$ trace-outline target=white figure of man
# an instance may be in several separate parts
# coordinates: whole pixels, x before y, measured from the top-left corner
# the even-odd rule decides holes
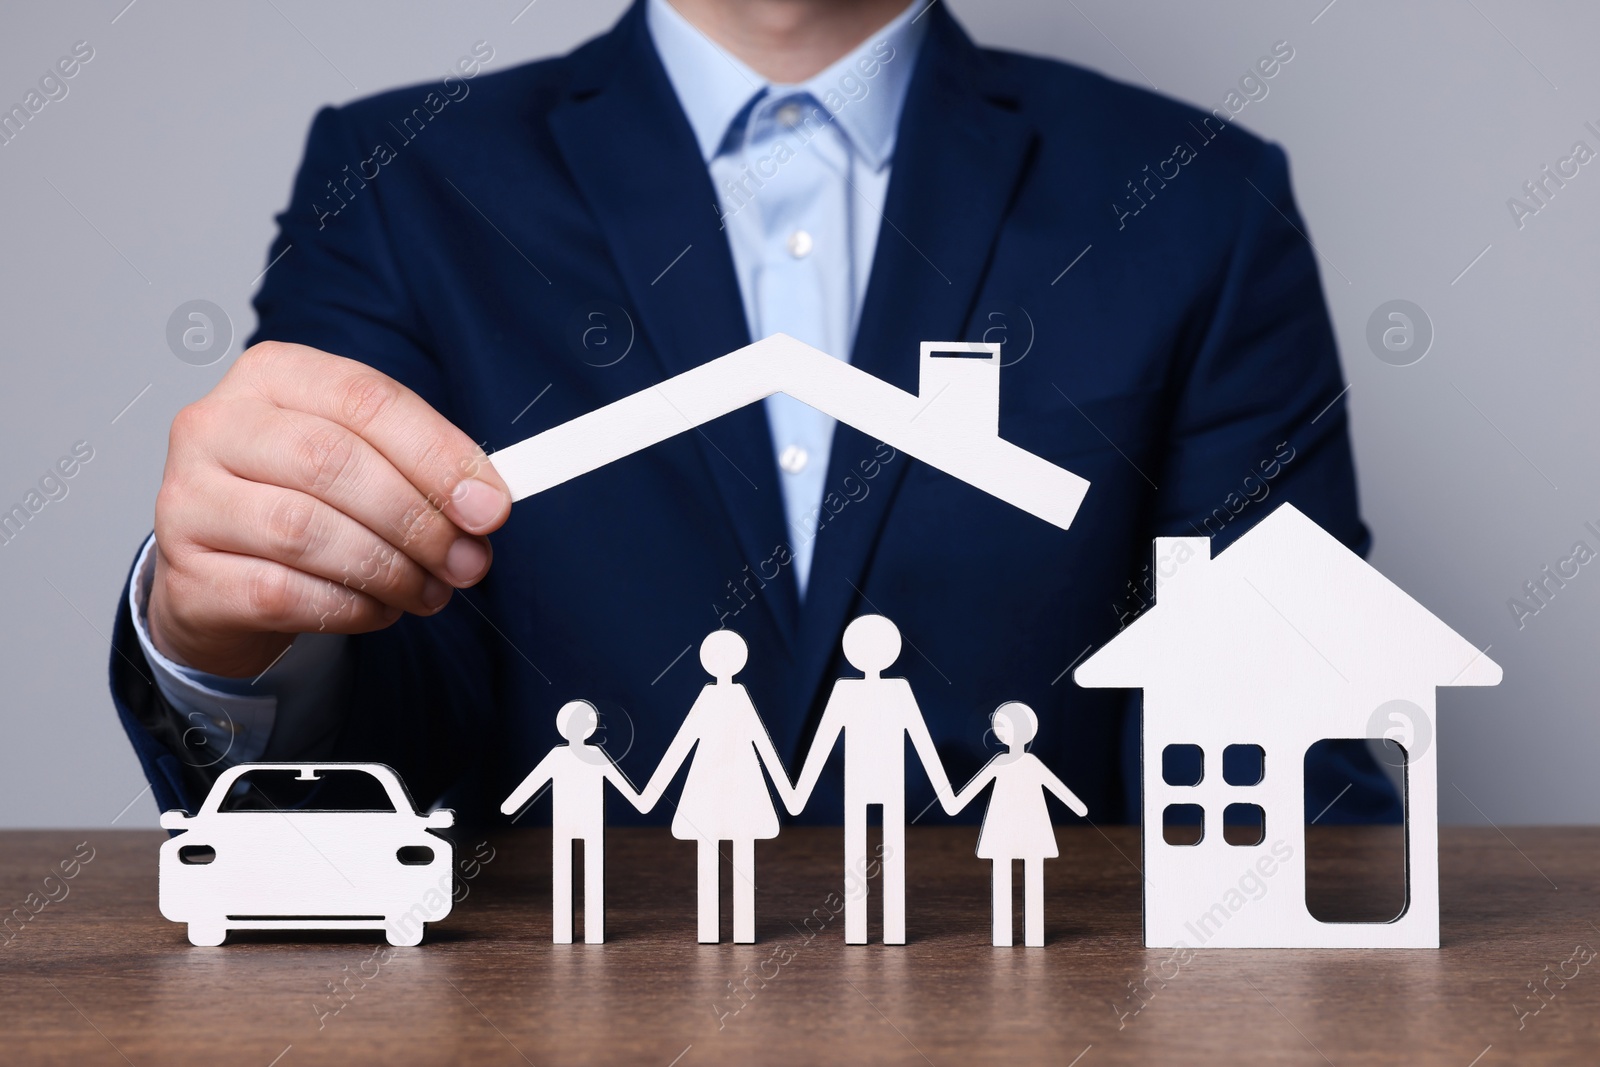
[[[883,943],[905,944],[905,738],[909,736],[942,805],[949,811],[954,803],[954,794],[909,684],[904,678],[883,678],[880,673],[894,663],[901,650],[901,636],[893,622],[878,614],[854,619],[843,635],[843,651],[848,662],[866,676],[860,679],[839,678],[830,696],[788,808],[795,815],[804,807],[841,732],[844,736],[844,792],[846,899],[846,943],[867,943],[867,900],[864,880],[858,892],[848,892],[850,871],[867,871],[867,807],[874,804],[882,805],[882,850]]]
[[[602,748],[586,743],[598,726],[598,710],[587,700],[572,700],[557,712],[557,729],[569,744],[553,747],[500,807],[508,816],[528,804],[548,781],[552,788],[552,942],[570,945],[573,938],[573,841],[584,842],[584,941],[590,945],[604,942],[604,783],[609,780],[638,810],[645,811],[638,792]]]

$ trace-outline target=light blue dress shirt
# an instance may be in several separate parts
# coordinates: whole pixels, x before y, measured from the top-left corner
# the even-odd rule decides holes
[[[840,359],[849,360],[881,222],[897,127],[925,26],[915,3],[847,55],[801,85],[779,85],[766,80],[710,40],[664,0],[649,0],[645,13],[652,39],[706,160],[718,197],[752,339],[782,331]],[[783,394],[764,402],[779,468],[795,578],[802,598],[806,592],[826,480],[835,420]]]
[[[664,0],[648,0],[646,15],[651,38],[692,129],[715,186],[752,339],[781,331],[842,359],[849,360],[881,222],[897,128],[925,25],[915,3],[846,56],[800,86],[772,84],[711,41]],[[158,652],[147,633],[147,605],[153,568],[153,537],[136,563],[129,595],[138,639],[164,697],[190,726],[188,759],[221,765],[259,760],[268,748],[313,759],[331,744],[341,720],[346,637],[328,634],[300,634],[286,654],[257,680],[227,679],[179,665]],[[765,402],[781,483],[795,578],[804,597],[824,495],[835,420],[781,394]]]

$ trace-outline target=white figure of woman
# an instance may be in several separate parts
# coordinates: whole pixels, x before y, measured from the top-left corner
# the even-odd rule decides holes
[[[1037,732],[1038,720],[1031,708],[1017,701],[1003,704],[991,715],[991,730],[1007,750],[993,757],[955,797],[952,813],[965,807],[991,780],[995,783],[976,849],[978,857],[992,860],[992,913],[993,945],[1000,947],[1012,946],[1012,861],[1024,861],[1024,946],[1037,947],[1044,945],[1043,894],[1043,859],[1059,856],[1044,790],[1052,792],[1078,816],[1087,816],[1087,807],[1034,755],[1025,750]]]
[[[734,942],[751,944],[755,939],[755,840],[775,837],[779,831],[778,817],[761,768],[771,777],[787,807],[793,798],[791,783],[745,687],[732,680],[747,662],[747,646],[739,634],[721,629],[706,636],[699,651],[702,665],[716,681],[704,687],[642,793],[642,807],[652,808],[686,759],[693,757],[671,827],[675,838],[698,841],[698,941],[712,944],[719,940],[719,842],[732,842]]]

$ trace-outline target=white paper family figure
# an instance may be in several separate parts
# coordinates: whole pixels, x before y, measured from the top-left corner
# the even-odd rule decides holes
[[[159,865],[159,909],[168,920],[187,924],[189,941],[196,946],[221,945],[230,929],[319,930],[381,929],[391,945],[419,945],[426,923],[445,919],[452,907],[455,874],[452,843],[430,831],[451,827],[454,816],[447,808],[419,815],[401,780],[389,766],[369,763],[235,765],[219,776],[196,815],[173,809],[160,815],[161,827],[178,832],[161,845]],[[386,800],[367,811],[272,807],[226,810],[235,788],[276,775],[296,783],[323,783],[331,774]]]
[[[1022,859],[1025,866],[1025,944],[1043,944],[1043,858],[1059,855],[1043,791],[1049,789],[1081,816],[1087,808],[1027,747],[1037,730],[1037,717],[1022,703],[1005,703],[991,716],[992,730],[1009,749],[993,758],[956,796],[907,680],[881,676],[899,657],[902,637],[893,623],[878,614],[854,619],[843,636],[846,660],[865,676],[836,681],[796,786],[792,785],[747,689],[733,679],[747,664],[748,646],[733,630],[715,630],[702,641],[699,659],[714,681],[704,686],[644,789],[639,792],[601,748],[585,743],[597,726],[597,712],[588,701],[571,701],[558,712],[558,728],[569,744],[553,748],[500,807],[508,815],[527,805],[548,781],[553,791],[552,874],[555,943],[572,942],[572,842],[585,843],[585,942],[603,942],[604,783],[609,780],[641,813],[653,809],[686,761],[690,764],[671,827],[674,837],[698,842],[697,933],[702,944],[719,941],[720,842],[732,843],[734,942],[755,941],[755,840],[777,837],[780,827],[767,779],[791,814],[801,813],[841,733],[845,742],[845,815],[846,943],[866,944],[867,807],[877,803],[883,810],[882,886],[885,944],[905,944],[905,742],[909,736],[943,807],[953,815],[990,783],[995,783],[977,854],[994,862],[994,944],[1011,945],[1011,862]]]
[[[917,393],[902,390],[844,361],[782,334],[773,334],[493,453],[491,459],[517,501],[542,492],[777,393],[784,394],[1061,529],[1069,529],[1088,490],[1088,481],[999,437],[1001,347],[997,342],[921,342]],[[908,686],[902,679],[885,679],[851,659],[868,677],[843,681],[836,688],[821,745],[813,744],[810,789],[840,731],[846,732],[847,878],[866,869],[865,820],[867,804],[882,803],[885,811],[885,941],[904,942],[904,736],[910,734],[943,801],[953,796]],[[753,840],[777,833],[770,797],[737,818],[707,815],[701,832],[673,821],[676,836],[711,841],[725,817],[733,822],[736,872],[734,909],[735,941],[753,937]],[[724,781],[701,779],[684,796],[697,805],[726,787],[730,796],[754,796],[757,778],[741,740],[739,768]],[[713,941],[715,845],[700,855],[700,935]],[[791,812],[805,804],[783,795],[788,786],[763,727],[748,735]],[[885,635],[886,667],[899,651],[899,634],[886,619],[856,631],[866,657],[869,632]],[[846,929],[852,942],[865,943],[865,899],[850,901]],[[687,727],[674,769],[707,734]],[[732,693],[718,692],[711,704],[736,703]],[[744,690],[720,682],[706,691],[725,689]],[[752,707],[747,717],[759,726]]]
[[[1017,701],[1003,704],[991,715],[991,731],[1008,749],[992,758],[954,798],[951,813],[964,809],[988,783],[994,783],[976,850],[978,857],[992,860],[992,912],[993,944],[999,948],[1013,945],[1012,863],[1019,860],[1024,863],[1024,945],[1031,948],[1044,945],[1043,859],[1057,857],[1059,853],[1044,791],[1054,794],[1080,817],[1088,815],[1086,805],[1037,757],[1025,749],[1037,733],[1038,718],[1030,707]]]
[[[831,693],[788,807],[796,815],[803,809],[841,732],[845,739],[844,789],[846,906],[846,943],[867,943],[867,883],[859,877],[867,868],[867,807],[874,804],[882,805],[882,849],[883,943],[905,944],[905,740],[909,736],[942,805],[951,812],[955,797],[908,681],[902,678],[883,678],[880,673],[897,661],[902,639],[894,623],[880,615],[864,615],[851,622],[843,636],[845,659],[865,677],[839,679]],[[851,891],[851,871],[857,872],[860,888]]]
[[[709,944],[719,941],[719,842],[731,841],[733,872],[733,941],[751,944],[755,939],[755,840],[775,838],[780,826],[763,770],[770,776],[786,806],[792,807],[792,792],[787,774],[746,688],[732,679],[747,663],[748,647],[736,632],[718,629],[705,637],[700,650],[701,665],[715,680],[703,688],[643,791],[643,810],[653,808],[682,765],[693,756],[671,827],[674,838],[698,841],[698,941]]]
[[[557,712],[557,729],[569,744],[553,747],[501,806],[502,813],[513,814],[530,802],[548,781],[552,791],[552,941],[561,945],[573,942],[573,887],[572,854],[574,841],[584,842],[584,941],[590,945],[604,942],[604,785],[608,781],[640,811],[649,810],[626,776],[603,749],[587,742],[598,726],[598,710],[587,700],[572,700]]]
[[[918,391],[910,393],[784,334],[773,334],[493,453],[491,460],[517,501],[542,492],[775,394],[784,394],[1061,529],[1069,529],[1088,491],[1088,481],[999,436],[1001,346],[995,342],[925,341],[920,344]],[[866,872],[865,821],[867,804],[882,803],[885,815],[884,895],[886,943],[904,943],[904,736],[911,735],[943,801],[953,796],[908,685],[901,679],[884,679],[852,658],[868,677],[842,681],[836,689],[820,744],[813,744],[810,789],[840,731],[846,732],[846,877]],[[735,941],[753,938],[753,840],[777,833],[770,797],[736,819],[717,813],[715,828],[673,825],[676,836],[710,841],[725,817],[733,821],[736,873],[734,910]],[[699,780],[684,796],[697,805],[727,787],[730,796],[754,796],[757,778],[740,742],[740,771],[730,772],[727,781]],[[702,940],[714,940],[716,846],[701,852],[699,928]],[[788,784],[762,728],[749,735],[789,810],[804,806],[783,795]],[[868,659],[868,632],[883,635],[887,667],[899,652],[899,634],[886,619],[855,631]],[[847,940],[865,943],[865,898],[848,903]],[[689,729],[678,763],[707,734]],[[713,704],[736,699],[719,691]]]

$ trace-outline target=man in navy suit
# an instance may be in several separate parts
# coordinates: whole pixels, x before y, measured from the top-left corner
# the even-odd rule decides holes
[[[452,803],[468,818],[491,812],[551,742],[551,711],[579,696],[598,705],[605,747],[634,778],[647,777],[703,681],[686,652],[716,627],[735,628],[750,646],[745,681],[789,767],[798,768],[842,662],[839,637],[850,618],[880,612],[900,625],[909,653],[901,659],[952,780],[964,781],[984,759],[987,714],[1003,700],[1025,700],[1042,720],[1035,751],[1106,821],[1138,811],[1137,715],[1124,695],[1074,687],[1068,669],[1149,603],[1151,538],[1200,532],[1224,545],[1286,499],[1363,552],[1340,371],[1313,255],[1291,195],[1284,154],[1227,121],[1062,63],[975,47],[942,5],[889,0],[639,0],[612,31],[564,57],[487,74],[488,48],[440,83],[395,91],[318,114],[259,296],[260,331],[215,390],[176,417],[153,535],[136,561],[110,662],[117,705],[161,806],[191,809],[222,766],[246,760],[380,760],[397,768],[421,801]],[[485,454],[780,330],[915,392],[920,340],[1003,340],[1000,435],[1092,483],[1073,528],[1061,531],[783,397],[755,405],[516,505]],[[1370,759],[1357,752],[1309,768],[1308,811],[1337,799],[1324,822],[1394,815],[1397,801]],[[838,822],[841,790],[836,759],[806,816]],[[912,810],[932,799],[926,781],[913,780]]]

